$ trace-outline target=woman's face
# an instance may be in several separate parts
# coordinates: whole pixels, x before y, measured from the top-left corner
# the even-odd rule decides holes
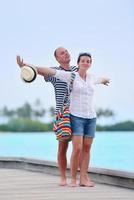
[[[87,70],[91,67],[92,59],[88,56],[81,56],[80,58],[80,62],[79,60],[78,65],[79,69],[87,69]]]

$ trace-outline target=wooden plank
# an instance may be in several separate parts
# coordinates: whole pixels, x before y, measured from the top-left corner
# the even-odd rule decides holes
[[[58,185],[59,177],[57,176],[43,173],[33,172],[23,170],[9,169],[0,169],[0,200],[47,200],[51,199],[60,200],[60,199],[65,200],[75,199],[80,200],[118,200],[122,199],[129,200],[133,200],[134,198],[134,190],[130,189],[113,186],[101,184],[96,184],[96,186],[92,188],[81,187],[77,187],[73,188],[68,186],[62,187]]]

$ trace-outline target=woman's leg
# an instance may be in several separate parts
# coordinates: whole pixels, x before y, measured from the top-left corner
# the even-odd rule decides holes
[[[94,182],[91,181],[88,177],[87,173],[89,165],[90,159],[90,152],[93,140],[93,138],[88,137],[84,137],[83,142],[83,147],[81,157],[80,172],[80,185],[82,186],[93,187],[95,185]]]
[[[73,147],[71,158],[71,164],[70,162],[71,166],[71,181],[70,186],[74,187],[77,186],[76,181],[77,174],[77,170],[79,165],[79,161],[80,153],[83,147],[83,136],[80,136],[74,135],[72,139],[72,143]]]

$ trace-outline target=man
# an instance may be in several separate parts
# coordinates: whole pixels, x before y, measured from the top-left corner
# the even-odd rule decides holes
[[[64,100],[64,102],[66,102],[68,97],[68,94],[67,83],[64,82],[59,79],[56,78],[51,76],[44,77],[45,79],[45,81],[50,82],[53,84],[55,92],[56,104],[56,113],[60,110]],[[67,155],[66,157],[68,146],[68,142],[66,141],[63,142],[59,141],[58,148],[58,155],[57,160],[58,158],[58,164],[60,172],[61,179],[60,181],[60,185],[63,186],[67,185],[66,173],[67,163]],[[68,51],[68,50],[63,47],[59,47],[55,50],[54,55],[57,61],[60,65],[59,67],[54,67],[55,69],[69,71],[77,71],[77,67],[75,66],[70,66],[70,55]],[[23,58],[22,61],[18,55],[17,58],[17,62],[20,67],[22,67],[26,65],[28,65],[23,62]],[[42,69],[44,68],[37,67],[38,74],[44,76]]]

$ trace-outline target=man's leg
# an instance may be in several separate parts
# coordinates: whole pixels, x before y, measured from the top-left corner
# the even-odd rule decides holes
[[[73,136],[72,138],[72,142],[73,148],[71,158],[71,164],[70,162],[71,166],[71,181],[70,186],[75,187],[77,186],[76,182],[77,174],[77,170],[79,165],[79,161],[80,153],[82,149],[83,141],[83,136]]]
[[[87,173],[89,165],[90,157],[90,153],[91,147],[93,140],[93,138],[87,137],[85,137],[83,141],[83,148],[81,157],[80,172],[80,185],[82,186],[93,187],[95,185],[94,182],[91,181],[88,176]]]
[[[68,142],[64,141],[66,142],[62,141],[64,142],[59,141],[58,150],[58,164],[61,178],[60,183],[61,186],[63,186],[67,185],[66,175],[67,161],[67,154],[66,156],[68,147]]]

